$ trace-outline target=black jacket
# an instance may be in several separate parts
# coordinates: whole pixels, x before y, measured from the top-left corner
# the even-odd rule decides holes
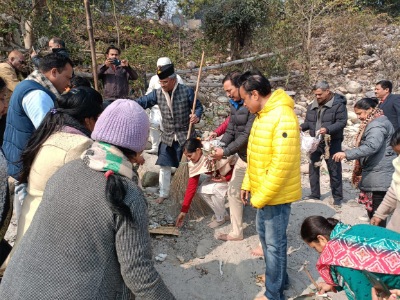
[[[236,109],[234,105],[231,104],[231,114],[227,129],[223,136],[221,140],[225,145],[223,148],[223,154],[226,156],[232,155],[238,153],[239,157],[244,161],[247,162],[247,146],[248,140],[253,122],[256,116],[251,114],[243,104]]]
[[[389,120],[392,124],[395,130],[397,130],[400,126],[400,95],[394,94],[389,94],[387,98],[386,98],[384,102],[379,104],[379,108],[383,109],[384,114]]]
[[[346,105],[347,101],[345,97],[341,95],[334,93],[333,96],[333,102],[330,107],[325,104],[321,113],[321,127],[325,128],[327,129],[327,133],[331,135],[331,140],[343,139],[343,134],[344,128],[347,123],[347,110]],[[307,109],[305,121],[301,126],[302,131],[310,130],[310,135],[314,137],[315,135],[317,119],[318,107],[316,100],[309,105]]]

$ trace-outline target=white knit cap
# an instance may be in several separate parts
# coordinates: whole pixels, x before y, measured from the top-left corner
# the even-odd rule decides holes
[[[157,61],[157,66],[162,66],[170,64],[172,64],[171,60],[169,59],[171,58],[165,57],[160,57]]]

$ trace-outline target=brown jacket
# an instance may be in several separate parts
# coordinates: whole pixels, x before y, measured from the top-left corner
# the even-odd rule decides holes
[[[7,62],[3,62],[5,63],[0,63],[0,76],[6,83],[7,88],[12,92],[13,92],[17,84],[22,80],[23,80],[22,76]]]

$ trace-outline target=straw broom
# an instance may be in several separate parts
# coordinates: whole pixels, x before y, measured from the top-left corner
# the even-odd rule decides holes
[[[171,204],[170,208],[171,214],[176,215],[180,212],[181,206],[181,202],[183,201],[187,186],[189,174],[188,162],[185,156],[183,154],[180,164],[175,173],[172,179],[171,183],[170,196]],[[191,204],[191,208],[189,211],[189,218],[194,218],[204,216],[212,211],[207,204],[199,197],[196,194]],[[192,110],[192,114],[194,114],[196,106],[197,98],[199,87],[202,69],[204,58],[204,51],[203,51],[200,65],[198,75]],[[193,125],[190,122],[188,132],[187,139],[190,138]]]

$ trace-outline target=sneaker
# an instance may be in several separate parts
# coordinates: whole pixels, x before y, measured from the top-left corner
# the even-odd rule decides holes
[[[336,210],[341,209],[342,205],[341,200],[340,202],[338,201],[333,201],[331,204]]]
[[[320,200],[320,197],[315,196],[311,195],[309,195],[304,197],[303,196],[303,200]]]

